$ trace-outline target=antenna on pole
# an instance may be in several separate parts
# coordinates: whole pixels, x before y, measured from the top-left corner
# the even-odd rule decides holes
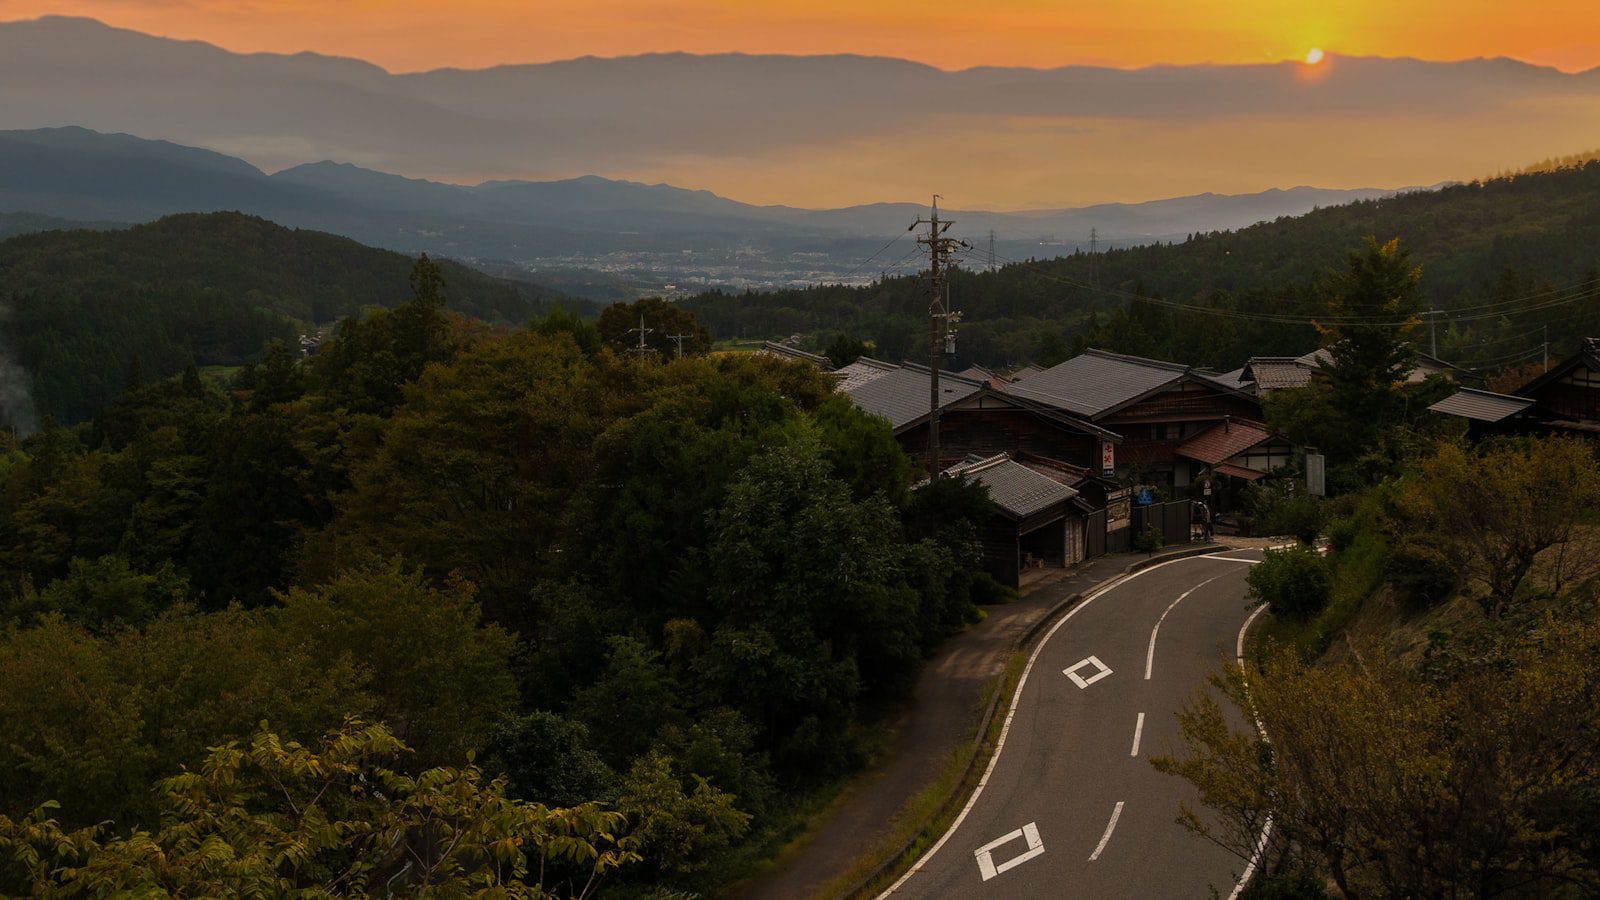
[[[646,341],[646,335],[653,333],[655,329],[646,328],[644,322],[644,315],[641,311],[638,328],[629,329],[629,333],[638,332],[638,343],[636,347],[630,349],[629,352],[642,357],[656,352],[648,347]]]
[[[1090,243],[1090,255],[1091,283],[1094,288],[1099,289],[1098,274],[1098,239],[1097,228],[1091,226]]]
[[[954,352],[954,324],[959,321],[960,314],[950,311],[946,302],[946,274],[950,264],[950,257],[957,248],[972,248],[966,241],[943,236],[955,222],[940,219],[937,204],[940,195],[934,194],[930,218],[917,220],[911,228],[928,225],[927,235],[917,237],[918,243],[927,246],[930,252],[929,293],[930,340],[929,349],[930,391],[929,424],[927,450],[930,479],[937,479],[941,473],[939,427],[941,396],[939,376],[943,355]]]

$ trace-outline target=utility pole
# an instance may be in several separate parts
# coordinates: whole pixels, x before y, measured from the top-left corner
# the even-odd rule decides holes
[[[989,272],[995,272],[997,267],[996,242],[996,236],[994,230],[990,228],[989,235]]]
[[[1543,371],[1548,372],[1550,367],[1549,360],[1548,324],[1543,327]]]
[[[676,346],[676,358],[681,360],[683,356],[683,340],[692,336],[691,335],[676,334],[666,336],[675,342]]]
[[[654,329],[649,329],[645,327],[644,320],[644,314],[640,313],[639,327],[633,329],[629,329],[629,333],[638,332],[638,345],[628,351],[642,357],[654,352],[646,345],[646,337],[649,333],[653,333]]]
[[[1091,285],[1098,290],[1099,285],[1098,278],[1097,243],[1098,243],[1097,228],[1091,226],[1090,246]]]
[[[930,219],[919,219],[912,227],[927,224],[929,228],[927,235],[918,237],[918,243],[928,246],[930,254],[929,304],[930,328],[929,364],[930,372],[930,407],[927,451],[930,479],[936,479],[941,475],[939,429],[941,398],[939,376],[943,355],[953,349],[954,333],[952,327],[960,314],[950,312],[944,300],[946,273],[952,253],[959,247],[971,248],[965,241],[944,236],[954,222],[940,219],[937,204],[940,195],[934,195]]]
[[[1434,358],[1438,358],[1436,331],[1437,310],[1430,308],[1429,312],[1430,338],[1430,353]]]

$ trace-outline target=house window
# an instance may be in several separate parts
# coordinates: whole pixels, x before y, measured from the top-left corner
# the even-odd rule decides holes
[[[1159,441],[1163,441],[1168,439],[1168,427],[1165,423],[1154,425],[1154,440]]]

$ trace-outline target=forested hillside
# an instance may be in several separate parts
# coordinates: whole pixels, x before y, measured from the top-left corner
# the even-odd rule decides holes
[[[1334,207],[1233,232],[1194,235],[1181,244],[1153,245],[1041,261],[1001,262],[1000,270],[989,274],[982,246],[967,255],[966,268],[951,280],[951,303],[966,315],[961,330],[961,361],[993,365],[1054,361],[1079,344],[1233,369],[1251,355],[1300,354],[1316,345],[1318,335],[1307,321],[1323,308],[1320,281],[1363,237],[1398,238],[1421,267],[1425,304],[1443,311],[1438,320],[1439,354],[1452,361],[1489,368],[1530,358],[1540,347],[1546,325],[1556,354],[1570,350],[1578,336],[1600,330],[1600,303],[1595,302],[1600,255],[1600,163],[1588,162],[1539,172]],[[876,342],[876,355],[891,359],[923,352],[926,300],[919,278],[897,278],[862,288],[828,287],[763,294],[703,294],[685,303],[721,337],[785,337],[796,332],[809,334],[820,346],[838,331]],[[891,260],[910,250],[908,238],[884,257]]]
[[[159,378],[182,371],[186,365],[239,365],[257,357],[269,340],[296,341],[301,333],[372,306],[390,306],[405,299],[412,259],[331,235],[283,228],[262,219],[231,213],[173,216],[148,225],[109,231],[50,231],[21,235],[0,244],[0,334],[30,378],[37,414],[78,422],[127,385],[128,368],[137,356],[144,377]],[[520,324],[549,307],[555,296],[542,288],[495,279],[454,263],[441,262],[451,286],[448,309],[496,324]]]
[[[182,766],[197,774],[211,747],[254,738],[241,778],[307,778],[286,742],[343,733],[328,753],[368,760],[400,777],[478,757],[488,794],[520,802],[514,811],[457,793],[440,820],[481,837],[546,810],[597,801],[627,817],[569,837],[615,843],[637,862],[612,875],[640,897],[712,891],[769,854],[803,824],[806,806],[864,759],[874,715],[909,691],[924,655],[998,596],[995,583],[976,575],[976,524],[991,513],[984,489],[956,479],[912,495],[913,469],[883,422],[860,411],[811,366],[744,354],[662,361],[611,353],[592,324],[562,311],[502,335],[444,315],[439,271],[419,261],[411,301],[344,321],[323,352],[303,361],[278,347],[221,393],[190,372],[119,394],[91,424],[48,428],[21,442],[0,431],[0,891],[11,896],[93,858],[114,879],[116,851],[48,838],[41,874],[26,872],[27,815],[41,804],[68,829],[113,819],[113,834],[185,821],[197,808],[182,802]],[[161,882],[178,895],[231,895],[248,879],[315,888],[361,861],[384,863],[396,844],[369,841],[367,829],[393,827],[393,798],[440,787],[436,778],[407,785],[381,777],[378,797],[354,785],[328,802],[358,829],[315,828],[285,789],[210,791],[205,802],[241,807],[217,818],[240,857],[236,867],[179,861],[196,842],[173,830]],[[594,863],[569,843],[556,862],[520,874],[553,885]],[[269,854],[253,841],[288,842],[297,827],[314,829],[299,849]],[[529,853],[550,831],[496,849],[496,860]],[[488,877],[466,844],[462,877]],[[258,814],[274,824],[258,836],[240,823]]]

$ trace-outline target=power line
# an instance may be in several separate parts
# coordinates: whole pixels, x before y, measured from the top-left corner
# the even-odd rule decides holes
[[[1376,327],[1414,327],[1421,324],[1421,318],[1413,317],[1398,320],[1391,316],[1296,316],[1266,313],[1251,313],[1167,300],[1115,289],[1101,287],[1056,275],[1029,263],[1000,256],[1009,263],[1024,267],[1047,280],[1081,289],[1175,309],[1244,320],[1311,327],[1318,325],[1368,325]],[[1448,322],[1466,322],[1483,320],[1559,307],[1600,295],[1600,279],[1592,279],[1577,285],[1585,288],[1581,293],[1551,301],[1515,309],[1469,316],[1451,315]],[[1465,307],[1452,313],[1505,306],[1550,295],[1552,291],[1544,291],[1534,295],[1477,307]]]
[[[911,229],[901,232],[860,263],[854,268],[839,278],[841,283],[864,269],[871,263],[904,237]]]

